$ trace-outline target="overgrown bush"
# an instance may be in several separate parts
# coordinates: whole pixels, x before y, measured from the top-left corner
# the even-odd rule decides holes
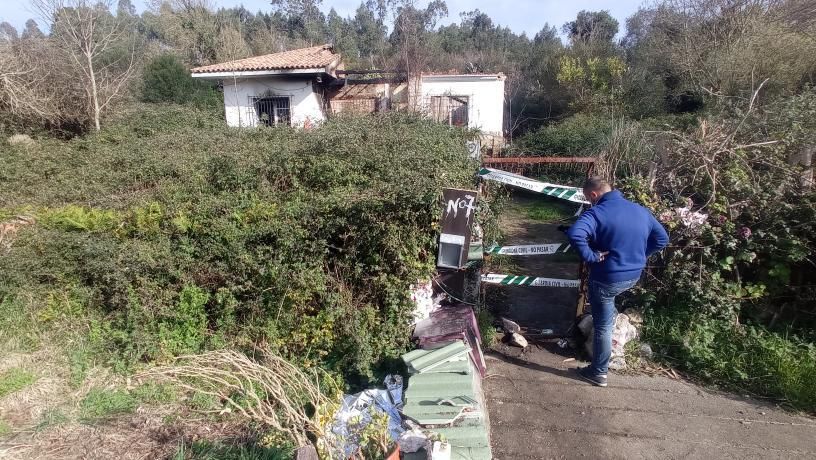
[[[191,77],[189,69],[177,55],[169,53],[165,53],[152,58],[146,65],[143,72],[142,91],[142,101],[152,103],[164,103],[191,104],[218,107],[221,103],[221,95],[211,82],[197,80]]]
[[[369,377],[378,363],[399,353],[408,345],[409,285],[432,272],[439,193],[443,187],[471,187],[475,165],[465,156],[464,143],[467,133],[404,114],[331,120],[313,131],[286,129],[233,130],[223,126],[223,119],[192,109],[167,106],[134,111],[98,134],[68,142],[44,141],[39,149],[10,148],[0,169],[0,215],[32,214],[39,223],[20,230],[9,252],[0,257],[0,303],[11,319],[47,309],[48,292],[77,304],[70,320],[84,325],[90,346],[121,366],[229,345],[249,349],[259,342],[307,367],[324,366],[354,376]],[[0,337],[24,332],[5,330]],[[0,321],[2,326],[21,323]]]
[[[556,124],[548,125],[527,134],[518,140],[514,147],[522,153],[531,155],[544,156],[597,156],[607,137],[613,131],[613,118],[600,115],[588,115],[579,113]]]
[[[810,185],[801,178],[806,169],[792,161],[813,145],[814,137],[810,129],[816,96],[813,92],[747,112],[736,110],[729,116],[705,119],[694,130],[665,137],[664,154],[658,152],[648,181],[642,165],[641,176],[633,175],[620,184],[630,196],[651,208],[669,230],[672,242],[648,276],[646,293],[638,301],[649,310],[646,335],[683,368],[720,384],[746,389],[781,398],[798,407],[816,409],[812,382],[815,362],[813,339],[816,328],[813,285],[816,275],[812,262],[816,216],[816,198]]]

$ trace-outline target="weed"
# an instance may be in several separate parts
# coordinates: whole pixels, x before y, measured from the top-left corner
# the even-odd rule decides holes
[[[60,208],[50,209],[47,208],[37,213],[38,220],[44,227],[68,231],[82,231],[93,232],[112,231],[119,225],[122,220],[118,213],[112,210],[103,210],[81,206],[72,205],[68,205]]]
[[[33,384],[37,379],[36,375],[22,368],[16,367],[7,370],[0,375],[0,398],[25,388]]]
[[[496,254],[490,256],[487,266],[487,270],[490,272],[501,273],[508,273],[513,274],[518,273],[521,269],[517,261],[513,256],[504,254]]]
[[[6,436],[12,432],[12,428],[10,424],[4,420],[0,418],[0,437]]]
[[[574,215],[579,205],[551,198],[542,198],[519,205],[528,218],[539,222],[554,223],[571,219]]]
[[[209,294],[195,286],[185,286],[180,293],[177,306],[169,317],[161,322],[159,326],[159,335],[162,345],[171,355],[200,352],[204,343],[207,324],[207,318],[205,306],[209,299]]]
[[[737,328],[718,319],[676,310],[672,313],[658,312],[645,315],[644,340],[652,343],[663,356],[672,356],[674,364],[685,370],[724,387],[778,397],[797,408],[810,409],[816,406],[816,388],[813,384],[816,379],[816,346],[793,335],[783,335],[750,325]]]
[[[494,324],[495,319],[491,313],[486,308],[482,308],[478,312],[477,318],[478,326],[482,341],[481,345],[484,350],[489,349],[495,343],[497,335],[498,335],[497,330]]]
[[[69,384],[74,388],[78,388],[84,381],[87,375],[88,370],[93,367],[91,352],[89,351],[87,347],[82,346],[80,347],[73,348],[68,351],[69,379]]]
[[[47,429],[51,427],[58,426],[68,422],[69,418],[60,409],[52,408],[47,410],[41,415],[40,420],[33,430],[39,432]]]
[[[91,423],[118,415],[130,413],[134,411],[138,405],[137,399],[132,395],[122,390],[116,390],[93,388],[87,395],[80,404],[80,420]]]
[[[178,389],[174,386],[169,384],[163,383],[148,382],[139,386],[132,391],[132,395],[139,401],[149,404],[162,404],[171,403],[177,401],[179,396]]]
[[[28,352],[36,350],[40,345],[40,338],[39,323],[33,320],[31,311],[23,301],[21,296],[3,296],[0,290],[0,343],[6,351],[15,351]]]
[[[215,396],[203,393],[197,392],[192,395],[189,400],[189,405],[194,409],[202,411],[210,411],[219,408],[219,401]]]
[[[264,447],[256,444],[238,445],[230,445],[222,443],[203,441],[196,441],[189,444],[183,441],[175,454],[172,458],[174,460],[287,460],[292,458],[294,449],[289,447]]]

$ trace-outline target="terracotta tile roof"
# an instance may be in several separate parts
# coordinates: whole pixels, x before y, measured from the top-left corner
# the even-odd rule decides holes
[[[334,53],[331,45],[322,45],[313,47],[297,49],[278,53],[263,55],[190,69],[192,73],[230,72],[299,69],[323,68],[340,62],[340,54]]]

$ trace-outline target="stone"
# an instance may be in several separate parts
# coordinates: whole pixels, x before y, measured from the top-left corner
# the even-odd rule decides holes
[[[501,318],[503,328],[505,332],[513,334],[513,333],[517,333],[521,332],[521,328],[517,323],[505,318]]]
[[[512,345],[517,346],[522,348],[526,348],[528,346],[528,342],[527,341],[521,334],[517,333],[511,333],[509,339],[509,343]]]
[[[15,145],[30,146],[35,144],[35,140],[29,136],[24,134],[14,134],[7,139],[7,142],[11,145]]]

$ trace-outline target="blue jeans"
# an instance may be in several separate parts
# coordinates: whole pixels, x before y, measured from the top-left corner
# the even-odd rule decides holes
[[[615,320],[618,313],[615,304],[615,297],[637,285],[638,279],[636,279],[614,283],[604,283],[593,280],[589,281],[588,293],[593,321],[594,332],[593,343],[593,356],[590,368],[594,375],[607,375],[612,346],[612,337],[615,325]]]

